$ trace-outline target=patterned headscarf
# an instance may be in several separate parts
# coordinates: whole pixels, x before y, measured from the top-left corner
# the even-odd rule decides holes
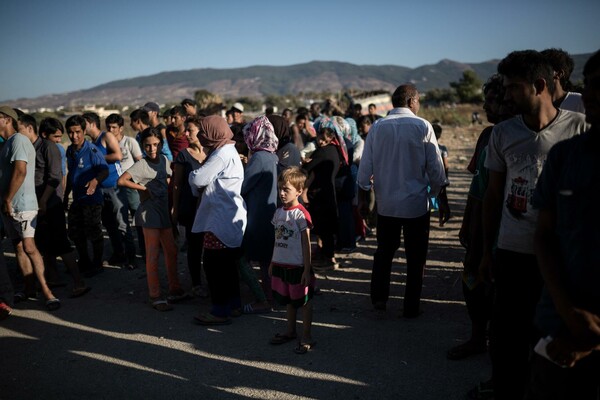
[[[345,137],[351,141],[353,145],[357,145],[355,144],[362,139],[360,137],[359,135],[357,126],[356,122],[352,117],[351,119],[350,117],[345,119],[345,120],[348,124],[350,127],[350,135]]]
[[[219,116],[213,115],[214,116],[209,116],[202,119],[199,126],[200,130],[198,134],[198,138],[202,146],[212,149],[216,149],[228,144],[234,144],[233,138],[233,134],[225,119]]]
[[[245,125],[243,130],[245,143],[248,145],[249,149],[253,152],[262,151],[275,152],[278,147],[278,139],[275,133],[273,125],[265,115],[263,115],[256,118],[251,122]]]
[[[340,117],[335,117],[331,118],[327,117],[319,118],[315,120],[314,127],[318,134],[322,128],[328,128],[332,130],[336,133],[336,136],[332,142],[338,148],[340,153],[343,158],[345,165],[348,165],[348,153],[347,148],[345,144],[344,137],[344,131],[350,132],[350,127],[344,119]]]

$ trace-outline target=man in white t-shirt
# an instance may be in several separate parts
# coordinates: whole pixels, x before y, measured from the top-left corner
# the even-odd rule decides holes
[[[585,115],[559,109],[553,105],[552,96],[554,91],[553,68],[541,53],[531,50],[512,52],[499,63],[498,72],[502,75],[505,89],[505,100],[519,115],[495,125],[490,138],[485,166],[489,171],[489,184],[484,198],[483,211],[484,251],[480,268],[480,278],[494,282],[496,291],[490,336],[493,382],[496,399],[513,399],[522,398],[528,378],[528,358],[534,336],[533,319],[536,305],[540,296],[542,281],[533,247],[533,241],[538,212],[532,208],[532,194],[550,148],[556,143],[585,131]],[[493,248],[497,237],[497,248],[494,255]]]

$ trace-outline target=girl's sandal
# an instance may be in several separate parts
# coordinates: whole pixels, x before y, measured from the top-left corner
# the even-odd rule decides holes
[[[163,312],[173,310],[173,307],[165,300],[157,299],[159,300],[153,300],[152,302],[152,306],[155,310]]]

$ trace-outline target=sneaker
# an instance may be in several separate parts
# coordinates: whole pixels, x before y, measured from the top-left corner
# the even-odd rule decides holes
[[[5,319],[12,314],[12,308],[5,303],[4,302],[0,302],[0,321]]]

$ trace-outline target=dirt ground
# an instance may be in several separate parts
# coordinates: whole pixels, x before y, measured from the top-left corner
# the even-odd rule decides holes
[[[209,307],[209,300],[197,299],[175,305],[174,312],[156,313],[147,303],[147,286],[142,267],[133,271],[111,268],[87,281],[93,291],[80,299],[68,299],[71,282],[67,274],[61,276],[69,285],[54,292],[62,301],[62,308],[52,313],[44,311],[41,299],[17,304],[11,317],[0,323],[0,399],[154,399],[199,397],[210,399],[463,399],[470,388],[489,377],[490,369],[486,354],[460,361],[448,361],[445,350],[468,338],[470,326],[461,291],[460,273],[463,250],[457,239],[470,178],[465,168],[482,126],[457,128],[445,127],[441,142],[448,147],[451,185],[448,191],[453,217],[442,229],[433,218],[428,260],[423,289],[422,303],[423,315],[413,320],[400,319],[405,268],[403,250],[399,251],[392,272],[391,298],[385,315],[372,312],[369,297],[370,270],[376,241],[370,236],[354,252],[337,256],[341,269],[318,276],[321,294],[315,297],[313,335],[318,344],[310,353],[301,356],[293,353],[294,343],[272,346],[267,343],[272,334],[284,330],[285,312],[280,308],[269,314],[241,316],[228,326],[207,328],[192,324],[192,316]],[[6,240],[3,244],[9,267],[15,270],[14,257]],[[180,275],[187,284],[185,253],[179,253]],[[243,286],[244,301],[252,301],[249,291]]]

